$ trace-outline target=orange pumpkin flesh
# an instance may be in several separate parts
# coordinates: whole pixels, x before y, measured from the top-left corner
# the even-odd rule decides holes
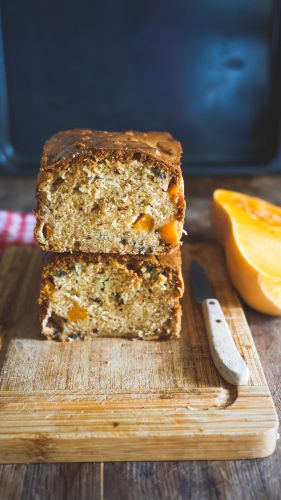
[[[141,214],[134,223],[133,225],[134,229],[138,232],[140,232],[144,231],[150,233],[152,230],[154,226],[154,220],[150,215],[146,214]]]
[[[241,296],[249,305],[261,312],[277,316],[281,315],[281,208],[263,200],[239,193],[225,190],[216,190],[213,195],[212,220],[214,231],[220,243],[224,246],[228,271],[234,285]]]
[[[176,221],[170,221],[159,228],[159,232],[161,237],[164,242],[172,245],[176,245],[179,244],[179,240],[177,228]]]
[[[169,197],[171,201],[178,197],[179,193],[179,189],[176,183],[175,182],[171,182],[169,185],[168,190]]]
[[[79,305],[80,304],[75,303],[69,311],[68,310],[67,318],[69,322],[76,322],[80,320],[83,320],[88,319],[89,315],[87,310]]]
[[[175,182],[173,180],[169,185],[168,189],[168,193],[170,201],[174,203],[176,206],[180,206],[183,202],[184,201],[184,197],[182,193],[180,192],[179,188]]]

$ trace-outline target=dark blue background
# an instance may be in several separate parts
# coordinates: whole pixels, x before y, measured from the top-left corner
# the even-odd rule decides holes
[[[160,0],[81,1],[4,0],[2,4],[2,18],[4,60],[2,64],[1,101],[1,134],[2,164],[9,168],[17,168],[27,172],[32,168],[36,169],[44,140],[58,130],[76,127],[115,130],[133,129],[146,130],[152,129],[169,130],[183,142],[185,155],[189,170],[221,170],[254,166],[259,170],[278,166],[280,95],[279,67],[280,63],[279,41],[280,1],[252,0]]]

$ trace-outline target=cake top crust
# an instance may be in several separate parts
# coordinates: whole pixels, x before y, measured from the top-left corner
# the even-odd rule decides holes
[[[159,132],[155,131],[145,132],[128,131],[122,132],[95,131],[87,129],[74,129],[59,132],[45,142],[41,163],[41,172],[53,169],[55,165],[62,164],[77,157],[96,156],[119,160],[128,160],[151,161],[158,164],[163,163],[169,168],[178,170],[180,163],[182,151],[180,142],[176,141],[169,132]]]
[[[72,254],[68,253],[59,254],[47,253],[46,252],[44,262],[45,274],[59,266],[68,268],[77,263],[79,264],[88,263],[95,263],[99,262],[110,263],[113,267],[120,264],[125,266],[129,263],[135,263],[136,267],[141,267],[143,265],[151,265],[167,267],[181,273],[182,263],[180,247],[176,247],[170,254],[156,255],[150,254],[145,256],[139,255],[134,255],[126,254],[122,255],[110,254],[89,253],[77,252]]]
[[[45,256],[42,278],[47,279],[49,274],[56,271],[57,268],[67,271],[76,264],[98,263],[99,262],[111,265],[112,268],[119,267],[120,265],[126,267],[129,265],[132,269],[139,269],[143,266],[159,266],[168,269],[177,275],[177,286],[180,292],[180,296],[183,294],[184,286],[182,275],[182,270],[181,251],[179,247],[169,254],[159,255],[149,255],[145,257],[138,255],[127,255],[99,254],[82,253],[78,252],[74,254],[67,253],[58,255],[54,254],[46,253]]]

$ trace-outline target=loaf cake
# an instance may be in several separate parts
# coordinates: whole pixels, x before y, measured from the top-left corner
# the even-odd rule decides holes
[[[54,256],[43,268],[41,288],[39,302],[42,306],[42,333],[49,339],[56,339],[62,341],[95,337],[123,337],[153,340],[179,336],[181,317],[181,311],[179,300],[183,293],[183,282],[181,272],[181,261],[180,250],[176,249],[173,253],[160,256],[122,256],[106,254],[85,254],[79,253]]]
[[[44,250],[55,252],[79,252],[133,254],[161,254],[168,253],[178,246],[181,238],[184,219],[185,204],[182,175],[180,166],[181,146],[168,132],[107,132],[75,129],[58,133],[45,143],[38,180],[37,193],[37,223],[35,231],[35,238]]]

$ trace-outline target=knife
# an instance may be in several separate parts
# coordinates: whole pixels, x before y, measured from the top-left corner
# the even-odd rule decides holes
[[[190,268],[191,284],[194,296],[197,303],[202,305],[202,310],[205,322],[209,343],[210,350],[213,361],[220,375],[228,382],[234,385],[246,385],[250,376],[250,372],[248,367],[241,356],[235,344],[230,330],[219,302],[215,297],[214,291],[202,267],[197,261],[193,260]]]

